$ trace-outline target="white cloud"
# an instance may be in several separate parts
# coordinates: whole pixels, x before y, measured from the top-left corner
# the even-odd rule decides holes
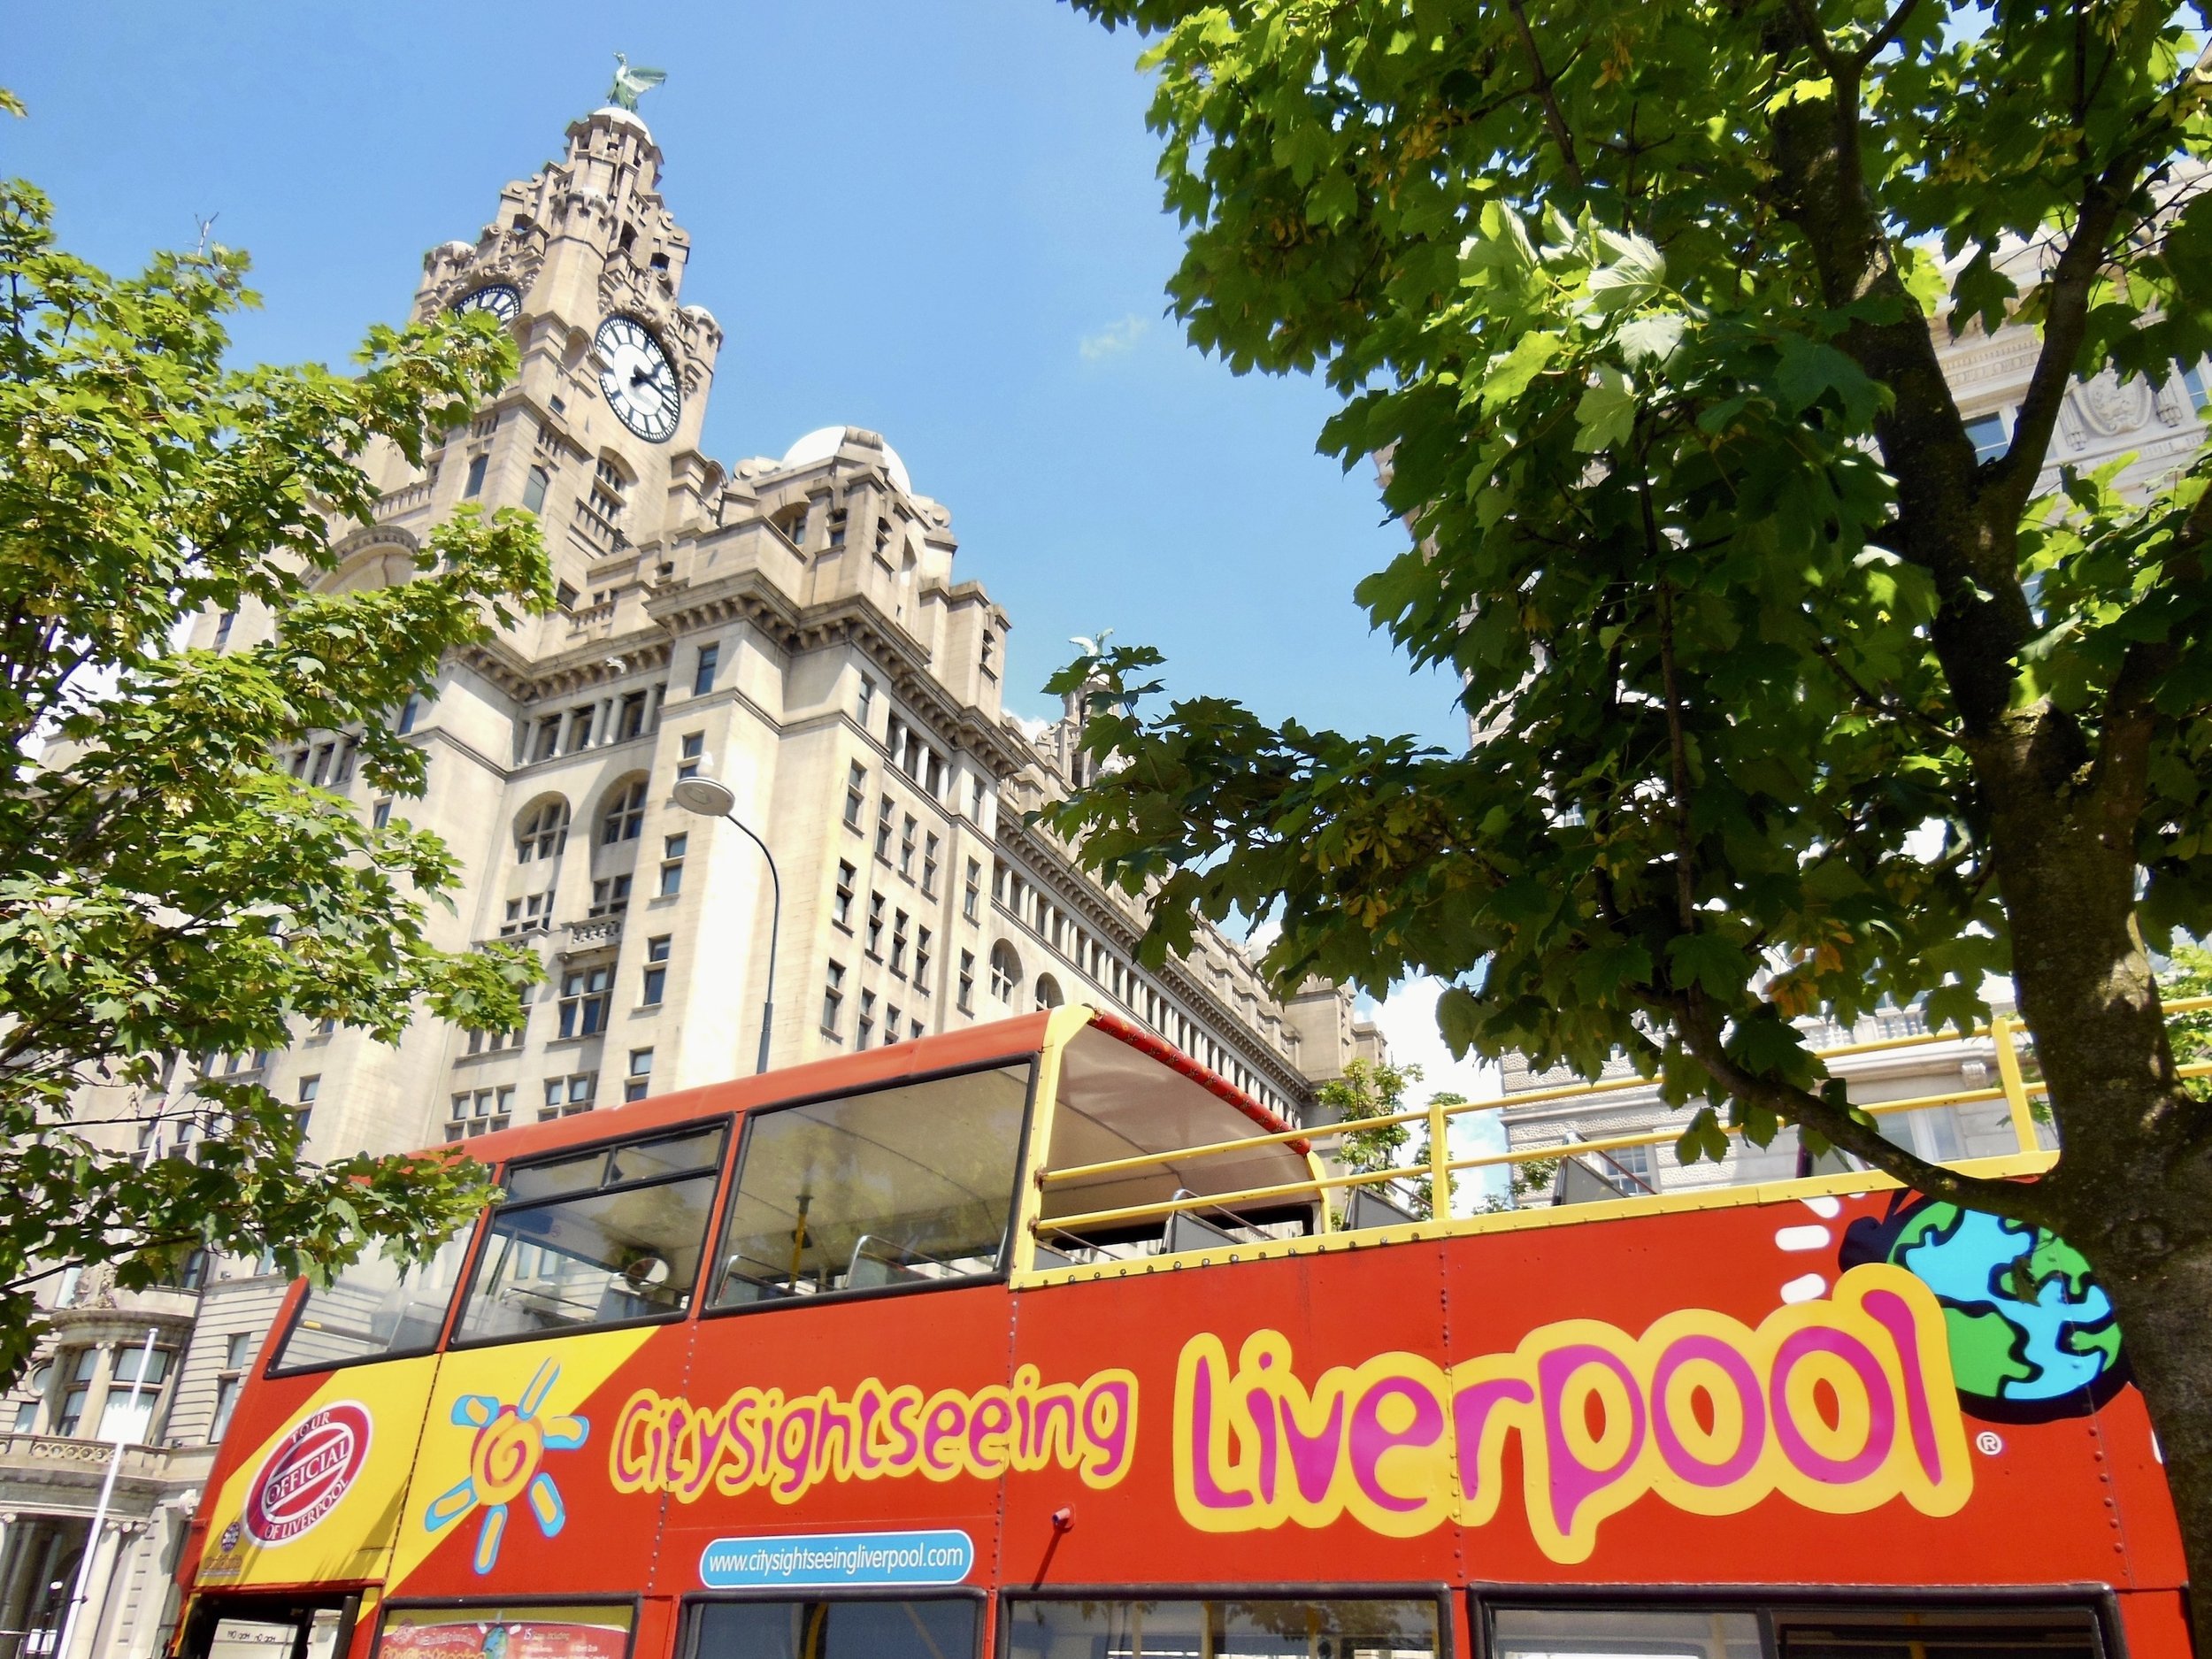
[[[1423,1079],[1410,1091],[1411,1103],[1425,1102],[1433,1093],[1455,1092],[1472,1101],[1496,1100],[1502,1094],[1502,1075],[1494,1063],[1453,1057],[1436,1024],[1435,1006],[1445,983],[1432,977],[1402,982],[1372,1010],[1394,1064],[1419,1065]],[[1475,1156],[1505,1150],[1504,1132],[1499,1114],[1466,1113],[1452,1120],[1450,1141],[1454,1157]],[[1502,1165],[1477,1171],[1463,1171],[1455,1178],[1455,1213],[1470,1214],[1484,1194],[1503,1193],[1506,1181]]]
[[[1149,328],[1149,319],[1133,313],[1082,339],[1079,343],[1079,355],[1087,362],[1095,362],[1132,350]]]

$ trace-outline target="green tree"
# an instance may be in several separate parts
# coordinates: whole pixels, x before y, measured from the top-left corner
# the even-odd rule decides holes
[[[1233,702],[1193,696],[1155,716],[1156,653],[1132,647],[1074,665],[1055,687],[1102,679],[1087,743],[1123,763],[1051,816],[1094,866],[1133,884],[1159,880],[1154,949],[1181,943],[1190,912],[1280,916],[1266,965],[1284,981],[1317,972],[1377,991],[1409,972],[1450,979],[1439,1019],[1455,1048],[1594,1071],[1619,1049],[1694,1112],[1680,1152],[1719,1156],[1725,1116],[1759,1142],[1787,1121],[1928,1193],[2049,1227],[2086,1254],[2113,1295],[2154,1417],[2194,1569],[2199,1629],[2212,1622],[2212,1116],[2177,1080],[2147,946],[2212,920],[2212,689],[2205,451],[2142,503],[2070,470],[2049,498],[2036,489],[2077,380],[2108,373],[2167,380],[2212,345],[2212,59],[2199,55],[2205,8],[2019,0],[1657,0],[1626,7],[1525,0],[1074,0],[1095,18],[1151,31],[1164,190],[1188,243],[1168,292],[1193,341],[1240,370],[1320,373],[1343,399],[1321,442],[1351,466],[1387,457],[1385,499],[1417,541],[1357,595],[1415,662],[1455,672],[1475,740],[1463,754],[1263,721]],[[1998,1183],[1928,1166],[1849,1110],[1791,1022],[1915,1000],[1947,1025],[1976,1020],[1987,973],[2010,974],[2066,1148],[2039,1183]],[[2040,341],[2008,435],[1985,455],[1940,372],[1938,334],[2011,320]]]
[[[31,1295],[38,1279],[68,1263],[111,1263],[126,1287],[157,1282],[193,1248],[273,1254],[289,1270],[329,1271],[373,1247],[419,1255],[482,1201],[472,1166],[440,1160],[356,1157],[319,1167],[303,1163],[294,1110],[253,1082],[191,1081],[201,1056],[284,1047],[303,1025],[333,1019],[392,1041],[420,1011],[481,1029],[515,1025],[534,963],[511,952],[448,954],[426,943],[424,925],[457,876],[438,839],[400,820],[373,826],[340,796],[288,775],[277,752],[311,729],[357,733],[359,773],[380,795],[419,795],[426,757],[393,730],[395,710],[430,688],[441,655],[551,601],[550,575],[533,520],[464,516],[437,534],[410,582],[333,591],[341,538],[373,511],[362,452],[380,440],[419,460],[426,434],[461,421],[511,373],[512,344],[480,319],[372,334],[355,375],[308,368],[226,370],[226,315],[251,302],[243,257],[218,248],[157,257],[141,277],[117,280],[57,247],[46,198],[20,181],[0,185],[0,752],[11,759],[0,783],[0,1386],[18,1376],[40,1332]],[[276,614],[276,639],[225,653],[170,649],[180,621],[251,604]],[[210,1131],[190,1160],[111,1151],[152,1102]]]
[[[1400,1156],[1414,1139],[1414,1125],[1400,1123],[1350,1131],[1334,1141],[1332,1150],[1348,1173],[1363,1173],[1391,1169],[1407,1169],[1404,1179],[1357,1190],[1370,1190],[1425,1219],[1432,1213],[1432,1183],[1426,1171],[1431,1141],[1425,1125],[1410,1158]],[[1316,1092],[1317,1102],[1345,1124],[1393,1117],[1410,1110],[1406,1098],[1410,1087],[1423,1079],[1421,1067],[1356,1059],[1349,1062],[1343,1075],[1321,1085]],[[1437,1096],[1447,1104],[1457,1103],[1463,1098],[1454,1094]]]

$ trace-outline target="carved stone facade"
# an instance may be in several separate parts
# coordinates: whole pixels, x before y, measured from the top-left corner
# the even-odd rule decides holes
[[[393,451],[372,456],[376,519],[344,536],[334,589],[404,580],[430,531],[465,503],[538,513],[561,585],[561,607],[446,664],[435,695],[397,717],[430,763],[425,800],[380,802],[354,776],[349,733],[310,733],[288,759],[297,775],[440,833],[463,872],[457,910],[433,925],[445,948],[503,938],[537,950],[548,977],[519,1033],[473,1037],[426,1019],[389,1048],[353,1031],[306,1029],[280,1054],[201,1057],[177,1069],[173,1109],[206,1067],[258,1079],[303,1111],[310,1156],[392,1152],[715,1080],[751,1070],[772,965],[772,1063],[780,1066],[992,1019],[1059,1000],[1093,1000],[1148,1025],[1292,1118],[1378,1037],[1333,986],[1274,999],[1236,944],[1206,929],[1194,955],[1155,972],[1136,964],[1142,909],[1081,872],[1064,847],[1023,816],[1067,784],[1072,729],[1063,722],[1035,742],[1002,705],[1007,617],[979,584],[957,578],[949,511],[916,490],[899,456],[878,434],[841,426],[805,434],[783,455],[722,465],[698,447],[723,333],[708,311],[681,300],[690,244],[658,193],[662,154],[636,113],[609,107],[570,125],[564,157],[503,191],[492,223],[427,255],[414,316],[470,303],[503,316],[522,353],[517,380],[413,468]],[[132,1419],[115,1512],[69,1659],[154,1653],[167,1617],[164,1577],[235,1388],[284,1288],[251,1263],[218,1262],[160,1306],[99,1307],[83,1283],[58,1292],[55,1352],[4,1409],[17,1432],[0,1442],[0,1659],[50,1652],[59,1609],[49,1586],[81,1553],[108,1453],[91,1440],[150,1326],[163,1359],[144,1420]],[[717,776],[773,854],[781,880],[780,947],[770,963],[772,885],[758,849],[732,824],[685,812],[672,787],[691,771]],[[234,649],[269,637],[273,618],[251,610],[199,620],[193,645]]]

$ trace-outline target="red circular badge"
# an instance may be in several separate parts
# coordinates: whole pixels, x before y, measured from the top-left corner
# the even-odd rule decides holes
[[[264,1547],[284,1544],[309,1531],[336,1507],[365,1463],[372,1439],[372,1420],[366,1409],[357,1402],[344,1401],[323,1406],[301,1421],[282,1438],[259,1471],[245,1497],[242,1518],[247,1536]]]

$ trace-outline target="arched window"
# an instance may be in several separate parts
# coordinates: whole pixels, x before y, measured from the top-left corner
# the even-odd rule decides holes
[[[1041,974],[1035,982],[1034,990],[1035,1007],[1041,1011],[1060,1007],[1065,999],[1055,978],[1049,974]]]
[[[570,816],[568,803],[558,798],[545,801],[524,815],[517,833],[518,862],[526,864],[534,859],[547,861],[557,857],[565,848]]]
[[[1015,991],[1022,979],[1022,971],[1018,957],[1010,943],[1002,940],[993,947],[989,958],[991,994],[998,1000],[1010,1004]]]
[[[602,818],[600,841],[603,846],[637,839],[641,833],[646,794],[646,780],[638,779],[617,787],[610,796]]]

